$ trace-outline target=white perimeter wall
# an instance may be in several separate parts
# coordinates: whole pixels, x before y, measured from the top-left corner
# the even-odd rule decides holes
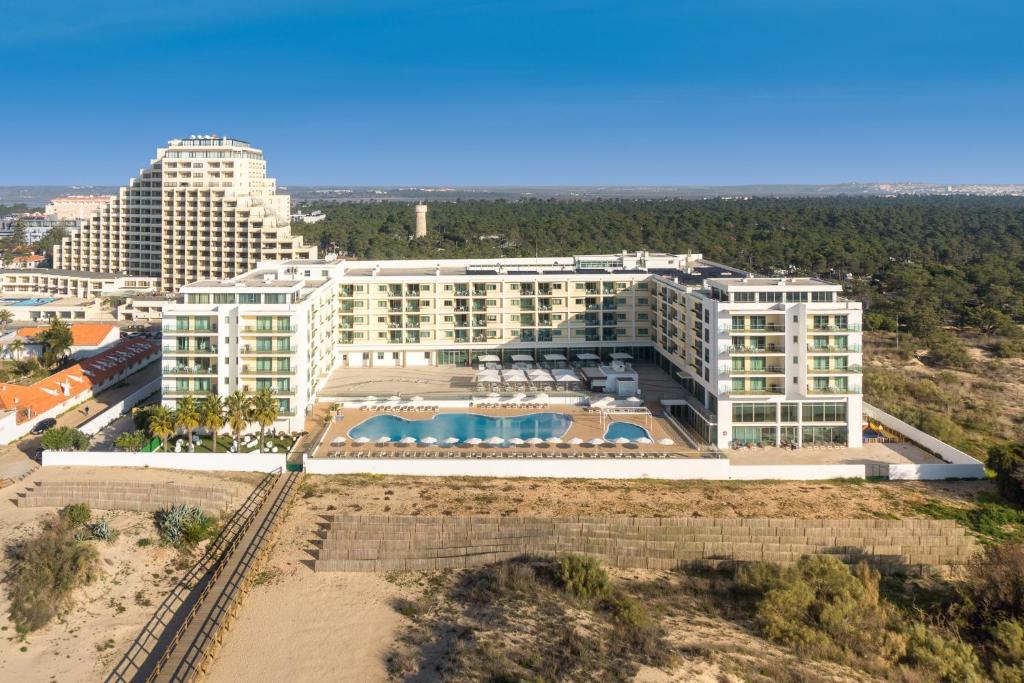
[[[45,450],[42,455],[42,466],[135,467],[208,471],[239,471],[270,472],[280,469],[285,470],[287,454],[259,453],[232,454],[228,453],[150,453],[87,451],[55,451]]]
[[[889,479],[938,479],[961,478],[985,478],[984,466],[982,462],[884,411],[864,402],[863,407],[864,415],[873,419],[936,455],[949,464],[925,464],[921,465],[909,464],[889,465]]]
[[[160,391],[161,383],[161,378],[158,377],[137,390],[133,392],[117,403],[109,407],[78,427],[79,430],[88,435],[94,435],[119,417],[127,410],[138,404],[142,400]]]

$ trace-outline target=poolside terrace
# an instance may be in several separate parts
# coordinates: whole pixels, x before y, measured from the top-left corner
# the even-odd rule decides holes
[[[418,405],[401,409],[383,407],[379,410],[363,408],[342,408],[334,411],[334,419],[312,457],[322,458],[381,457],[407,458],[478,457],[523,458],[610,457],[702,457],[707,454],[690,447],[682,434],[666,419],[641,410],[605,415],[598,411],[574,406],[546,405],[530,408],[508,407],[434,408]],[[429,420],[442,413],[470,413],[495,417],[511,417],[540,412],[564,414],[573,420],[568,430],[560,437],[561,443],[534,443],[491,445],[483,442],[475,444],[412,444],[367,442],[356,444],[349,434],[352,428],[376,415],[396,414],[407,420]],[[653,443],[605,443],[595,446],[586,442],[603,438],[610,422],[624,422],[644,428],[651,436]],[[577,439],[582,443],[568,443]],[[671,444],[658,442],[668,440]]]

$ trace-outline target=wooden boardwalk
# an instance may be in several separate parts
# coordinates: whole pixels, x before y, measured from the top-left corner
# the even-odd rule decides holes
[[[295,490],[300,474],[295,471],[274,475],[273,483],[258,496],[257,509],[241,522],[242,526],[219,552],[220,561],[211,567],[209,572],[198,578],[186,598],[180,601],[173,616],[159,620],[152,630],[160,633],[144,633],[154,645],[148,648],[148,655],[136,667],[121,666],[106,680],[111,681],[182,682],[196,680],[207,669],[223,638],[224,633],[249,588],[253,572],[261,563],[269,549],[269,542]]]

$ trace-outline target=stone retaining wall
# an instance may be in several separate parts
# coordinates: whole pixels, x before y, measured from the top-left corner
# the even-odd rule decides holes
[[[84,503],[95,509],[120,509],[147,512],[152,512],[179,504],[196,506],[210,513],[218,513],[235,507],[235,495],[232,490],[210,486],[186,485],[170,483],[81,481],[38,481],[16,497],[18,507],[63,507],[70,504]]]
[[[429,570],[477,566],[527,553],[550,555],[575,552],[593,556],[610,566],[622,568],[673,569],[692,562],[715,564],[725,561],[793,563],[804,554],[836,554],[846,563],[865,558],[884,571],[927,566],[952,566],[964,564],[976,547],[964,528],[949,520],[911,519],[898,520],[820,519],[570,517],[566,518],[346,516],[326,516],[314,565],[315,571],[366,571]]]

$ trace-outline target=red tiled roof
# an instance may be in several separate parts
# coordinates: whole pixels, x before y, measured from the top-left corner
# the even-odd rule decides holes
[[[30,386],[23,386],[0,383],[0,410],[18,410],[17,422],[22,422],[47,411],[96,386],[101,385],[131,365],[157,352],[159,347],[153,342],[137,338],[125,340],[107,350],[58,372]]]
[[[14,257],[13,262],[36,262],[44,260],[44,255],[30,255],[28,256],[18,256]]]
[[[74,346],[97,346],[105,339],[116,326],[109,323],[73,323],[71,329]],[[34,337],[47,329],[43,327],[28,327],[17,330],[18,336],[29,338]]]

